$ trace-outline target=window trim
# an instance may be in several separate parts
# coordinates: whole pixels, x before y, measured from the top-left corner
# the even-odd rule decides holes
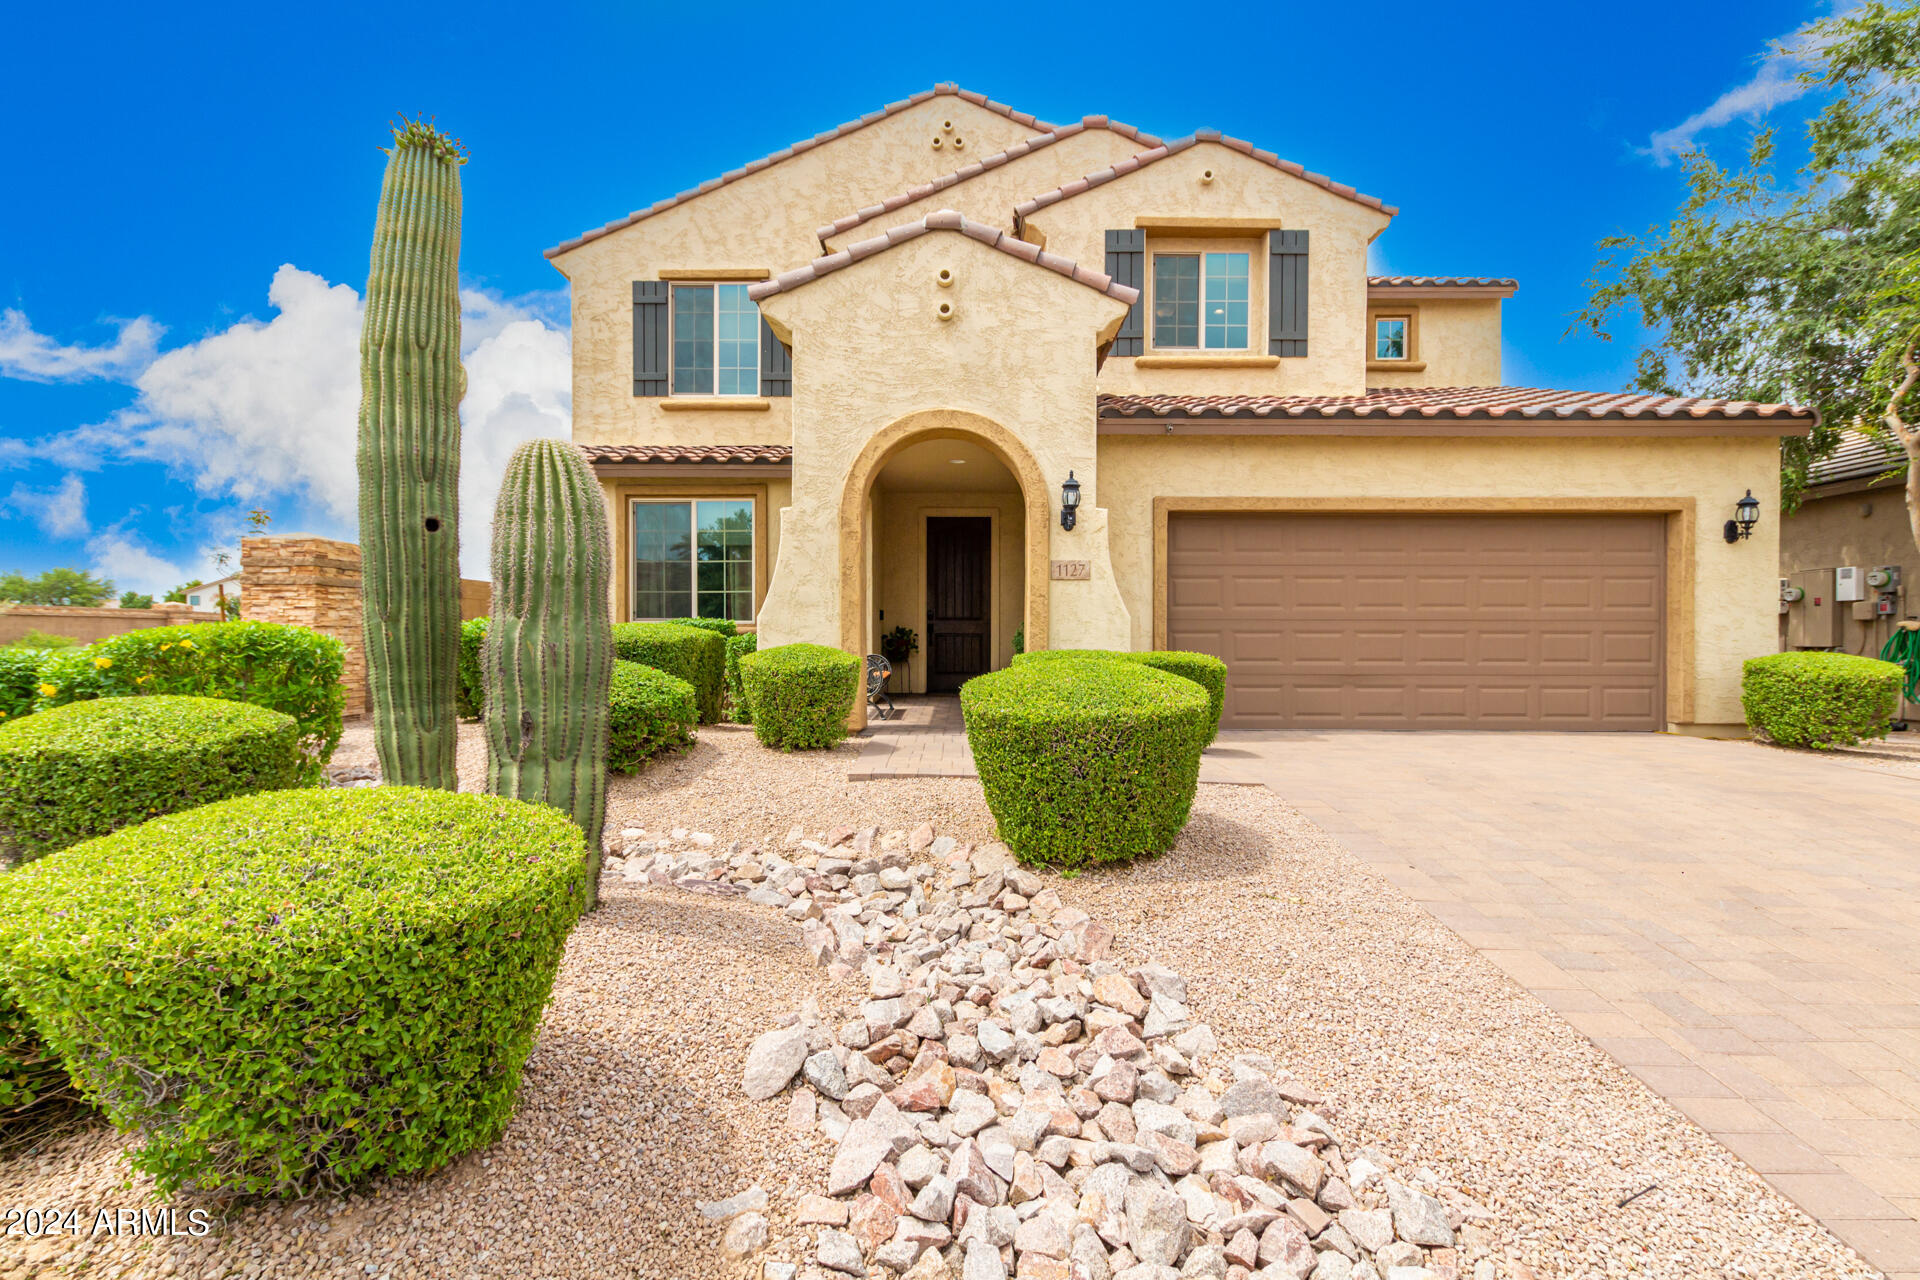
[[[1392,372],[1423,372],[1426,366],[1420,352],[1419,307],[1414,305],[1383,305],[1369,307],[1366,314],[1365,345],[1366,367],[1369,371]],[[1406,325],[1405,354],[1400,358],[1381,359],[1377,354],[1377,325],[1382,320],[1404,320]]]
[[[1149,246],[1147,253],[1149,260],[1146,276],[1155,295],[1148,300],[1147,324],[1154,331],[1148,335],[1152,350],[1166,352],[1226,353],[1257,351],[1260,338],[1254,302],[1254,254],[1243,249],[1169,248],[1156,250]],[[1238,346],[1207,346],[1207,325],[1206,312],[1208,304],[1206,258],[1210,255],[1239,256],[1247,260],[1244,278],[1246,285],[1246,342]],[[1196,260],[1199,292],[1197,300],[1196,345],[1163,344],[1159,340],[1153,309],[1157,306],[1158,262],[1163,258],[1191,258]]]
[[[1373,317],[1372,324],[1373,333],[1371,362],[1403,364],[1411,360],[1412,321],[1410,315],[1398,315],[1378,314]],[[1402,327],[1399,335],[1400,355],[1386,355],[1381,353],[1382,325],[1397,323]]]
[[[738,628],[755,630],[761,598],[760,564],[765,549],[763,530],[764,489],[714,492],[665,492],[629,491],[623,494],[625,515],[620,540],[625,566],[622,591],[626,621],[653,622],[671,620],[664,617],[641,616],[637,613],[638,575],[639,564],[634,543],[634,509],[641,505],[690,507],[690,528],[696,541],[695,571],[690,577],[687,611],[672,617],[697,617],[699,591],[697,565],[697,504],[703,502],[744,502],[750,509],[753,522],[749,537],[749,603],[751,616],[746,620],[734,619]]]
[[[727,400],[759,398],[762,373],[759,326],[763,324],[757,304],[749,299],[755,322],[755,331],[749,345],[753,360],[750,391],[724,392],[718,390],[720,378],[720,342],[718,331],[720,288],[738,288],[744,294],[748,286],[743,280],[674,278],[670,281],[667,311],[668,333],[668,396],[673,397],[692,397]],[[680,289],[706,289],[712,291],[712,305],[709,315],[709,336],[713,353],[712,371],[714,391],[696,391],[678,386],[676,352],[679,330],[677,296]]]

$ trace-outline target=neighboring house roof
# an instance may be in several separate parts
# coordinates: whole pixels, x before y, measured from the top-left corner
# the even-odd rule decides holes
[[[787,466],[792,462],[792,448],[784,445],[668,445],[646,444],[586,444],[577,446],[590,463],[681,464],[693,465],[708,464]]]
[[[778,293],[795,289],[849,265],[930,232],[940,230],[954,230],[1020,260],[1043,267],[1131,306],[1140,299],[1138,290],[1114,282],[1111,277],[1045,251],[996,228],[972,221],[953,209],[933,212],[920,220],[893,227],[881,235],[851,244],[838,252],[822,256],[805,265],[749,286],[748,296],[757,302]]]
[[[1398,208],[1323,175],[1307,171],[1299,164],[1281,159],[1275,154],[1254,147],[1251,143],[1222,135],[1218,130],[1208,129],[1151,149],[1028,200],[1015,207],[1016,228],[1035,212],[1131,173],[1203,142],[1217,143],[1345,198],[1392,216],[1399,212]]]
[[[1503,386],[1495,387],[1374,388],[1359,396],[1155,395],[1100,395],[1099,414],[1103,418],[1311,418],[1530,419],[1591,420],[1700,419],[1756,420],[1791,419],[1818,422],[1817,410],[1802,406],[1630,393],[1587,392]]]
[[[1106,129],[1138,143],[1143,150],[1161,145],[1162,139],[1101,115],[1093,115],[1040,136],[1024,140],[995,155],[991,155],[890,197],[878,204],[854,211],[818,229],[816,234],[824,245],[828,238],[843,233],[904,206],[926,198],[940,191],[1090,129]]]
[[[1808,483],[1813,486],[1850,480],[1875,479],[1890,471],[1904,470],[1907,463],[1905,452],[1898,444],[1884,437],[1873,436],[1857,429],[1849,429],[1842,432],[1840,442],[1831,453],[1812,462],[1809,468]]]
[[[1053,131],[1055,126],[972,91],[963,90],[953,83],[943,82],[827,131],[805,139],[636,212],[546,250],[543,256],[552,259],[595,239],[638,222],[841,137],[938,96],[954,96],[1038,131]]]
[[[1370,288],[1392,287],[1397,288],[1496,288],[1517,289],[1518,281],[1510,278],[1439,276],[1368,276],[1367,281]]]

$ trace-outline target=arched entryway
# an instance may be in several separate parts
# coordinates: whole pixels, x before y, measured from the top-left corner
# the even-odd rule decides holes
[[[849,470],[839,514],[842,647],[854,653],[879,653],[881,635],[899,625],[915,630],[920,646],[897,688],[939,691],[953,689],[967,673],[1005,665],[1017,630],[1029,649],[1045,647],[1048,632],[1047,575],[1050,508],[1037,464],[1025,448],[1005,427],[977,415],[947,409],[912,414],[872,437]]]

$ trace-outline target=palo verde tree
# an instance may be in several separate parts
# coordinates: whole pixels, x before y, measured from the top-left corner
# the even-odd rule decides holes
[[[1833,449],[1843,429],[1855,427],[1895,439],[1907,453],[1907,499],[1917,545],[1920,540],[1920,368],[1920,4],[1891,5],[1874,1],[1804,28],[1792,41],[1807,87],[1831,96],[1807,128],[1808,159],[1789,185],[1778,180],[1773,131],[1758,132],[1743,166],[1729,170],[1698,149],[1682,157],[1689,195],[1666,228],[1603,241],[1591,299],[1579,320],[1604,337],[1609,320],[1623,310],[1658,335],[1639,355],[1639,389],[1811,404],[1824,419],[1810,437],[1783,441],[1782,488],[1789,509],[1806,487],[1809,463]]]
[[[458,413],[466,382],[459,358],[461,328],[457,278],[461,211],[459,169],[466,157],[459,143],[423,121],[404,121],[394,132],[376,218],[361,344],[362,397],[358,440],[359,524],[363,564],[363,608],[369,683],[382,776],[389,783],[457,790],[455,695],[459,655],[458,488],[460,432]]]

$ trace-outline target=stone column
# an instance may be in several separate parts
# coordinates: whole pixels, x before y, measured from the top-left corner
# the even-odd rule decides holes
[[[363,630],[361,552],[357,544],[301,534],[244,538],[241,545],[241,618],[304,626],[340,640],[346,649],[344,676],[346,718],[367,714],[368,698]]]

